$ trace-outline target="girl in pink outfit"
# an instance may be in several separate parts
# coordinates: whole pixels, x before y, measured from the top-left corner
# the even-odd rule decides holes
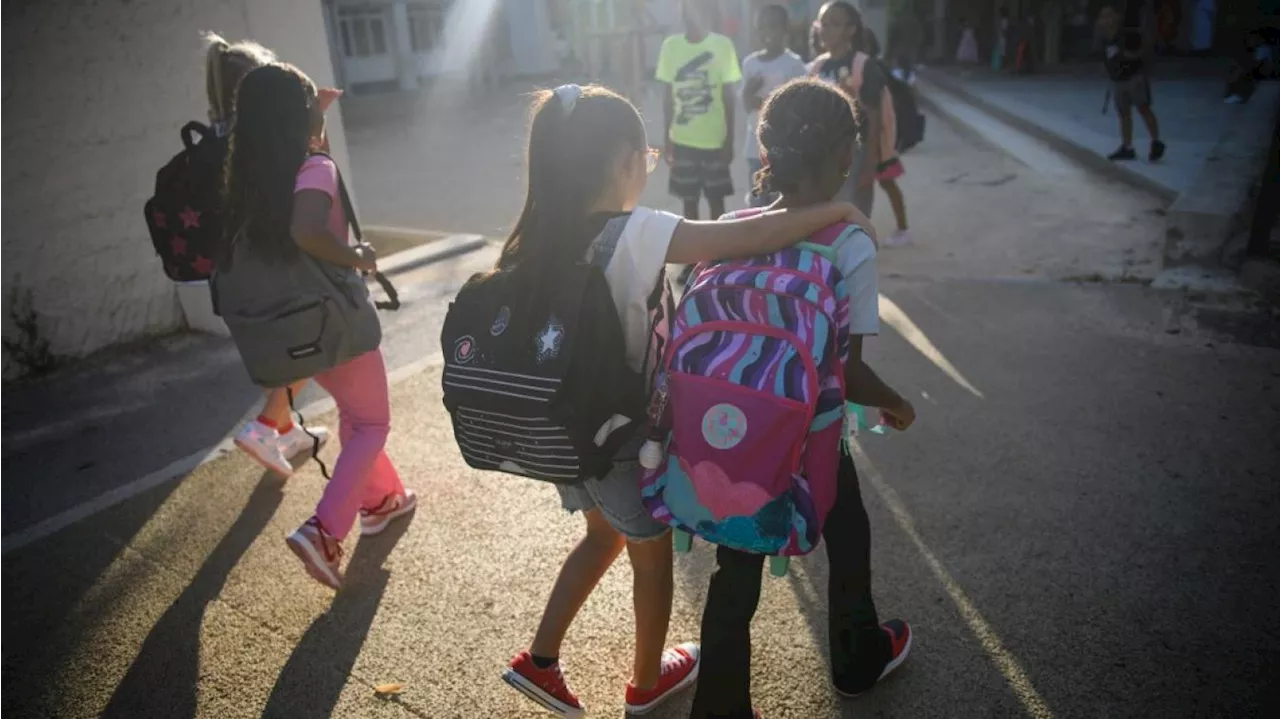
[[[328,156],[313,153],[327,145],[324,136],[323,95],[332,98],[332,91],[319,92],[310,79],[291,65],[270,64],[249,72],[241,82],[237,97],[237,121],[232,130],[226,192],[226,232],[232,236],[244,229],[242,240],[269,262],[294,263],[303,251],[323,263],[365,271],[377,269],[373,248],[365,244],[350,247],[347,234],[348,222],[340,200],[338,168]],[[314,515],[286,540],[312,577],[333,589],[340,587],[341,543],[359,517],[362,535],[378,534],[394,519],[413,510],[417,501],[414,491],[405,489],[384,448],[390,426],[387,378],[381,351],[376,349],[313,377],[335,399],[339,412],[342,449]]]

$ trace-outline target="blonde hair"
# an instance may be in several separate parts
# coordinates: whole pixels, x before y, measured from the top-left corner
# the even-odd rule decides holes
[[[235,91],[240,81],[250,70],[276,62],[276,54],[256,42],[246,40],[230,43],[215,32],[204,32],[202,37],[206,44],[206,87],[210,121],[216,123],[229,123],[234,116]]]

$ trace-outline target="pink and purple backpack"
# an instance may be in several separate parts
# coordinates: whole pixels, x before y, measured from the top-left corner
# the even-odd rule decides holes
[[[837,246],[861,227],[842,223],[830,226],[805,241],[771,255],[699,265],[675,313],[652,405],[650,438],[666,444],[659,460],[657,446],[640,480],[645,504],[657,520],[720,545],[756,553],[785,556],[807,554],[817,546],[826,517],[836,498],[837,469],[844,424],[844,364],[849,352],[847,291],[835,259]],[[744,217],[757,211],[747,210],[728,217]]]

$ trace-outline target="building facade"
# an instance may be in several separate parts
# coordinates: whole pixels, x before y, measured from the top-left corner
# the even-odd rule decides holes
[[[324,12],[333,42],[334,63],[343,87],[357,91],[376,88],[415,89],[423,82],[444,76],[522,77],[552,74],[560,66],[547,0],[324,0]]]
[[[16,340],[15,312],[28,298],[38,332],[56,356],[75,357],[120,342],[184,327],[174,285],[163,274],[143,219],[143,205],[153,192],[156,171],[182,148],[178,129],[189,120],[206,118],[203,30],[213,30],[230,39],[254,38],[325,85],[334,83],[322,6],[319,0],[98,0],[45,0],[3,4],[3,275],[4,337]],[[331,113],[329,129],[334,156],[346,168],[346,147],[340,113]],[[5,349],[4,376],[11,379],[24,369]]]

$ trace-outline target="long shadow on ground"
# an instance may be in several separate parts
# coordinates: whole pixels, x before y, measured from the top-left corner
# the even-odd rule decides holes
[[[125,677],[118,686],[102,716],[123,719],[142,716],[163,716],[177,719],[196,716],[200,658],[201,629],[206,609],[219,595],[231,571],[269,522],[282,501],[282,480],[267,471],[260,479],[241,514],[206,560],[182,594],[173,602],[151,631]]]
[[[262,717],[329,717],[336,706],[366,639],[389,581],[390,572],[382,566],[411,523],[411,515],[393,522],[381,535],[360,539],[346,569],[343,588],[336,595],[328,612],[316,618],[296,647],[277,680]]]

